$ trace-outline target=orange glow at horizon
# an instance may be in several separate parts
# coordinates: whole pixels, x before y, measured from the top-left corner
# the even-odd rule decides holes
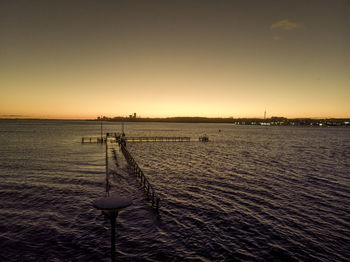
[[[243,2],[226,3],[219,6],[209,3],[198,6],[180,3],[130,4],[100,6],[100,14],[94,8],[81,11],[79,6],[62,4],[62,17],[49,5],[42,3],[46,16],[39,7],[16,7],[23,12],[23,17],[9,7],[0,12],[7,25],[0,30],[5,39],[0,43],[3,57],[0,61],[0,118],[9,117],[75,119],[93,119],[100,115],[111,116],[127,116],[136,112],[140,117],[165,117],[188,116],[215,117],[263,117],[265,108],[268,116],[327,118],[350,118],[350,87],[349,33],[343,24],[347,16],[343,4],[301,6],[291,9],[281,5],[267,13],[253,5],[248,5]],[[80,10],[83,15],[77,16],[69,10]],[[303,8],[311,8],[313,16],[307,14]]]

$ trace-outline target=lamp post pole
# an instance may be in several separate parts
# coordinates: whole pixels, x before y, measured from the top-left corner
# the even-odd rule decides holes
[[[131,199],[116,196],[112,197],[107,197],[99,199],[95,201],[94,200],[93,206],[99,210],[101,210],[109,214],[109,216],[111,224],[111,260],[114,262],[115,260],[115,235],[116,221],[118,214],[119,210],[123,209],[131,205],[132,203]]]

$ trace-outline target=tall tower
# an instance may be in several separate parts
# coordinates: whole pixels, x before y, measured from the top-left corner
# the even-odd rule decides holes
[[[264,119],[266,119],[266,110],[265,108],[264,115]]]

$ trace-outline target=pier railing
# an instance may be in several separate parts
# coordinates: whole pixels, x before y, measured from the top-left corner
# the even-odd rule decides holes
[[[102,136],[102,132],[100,137],[82,137],[82,143],[97,143],[106,144],[106,194],[108,197],[110,186],[109,180],[108,157],[108,142],[112,143],[117,142],[120,146],[123,154],[127,162],[131,168],[133,172],[140,181],[140,185],[146,194],[148,199],[152,202],[152,207],[155,207],[158,212],[160,199],[157,195],[153,187],[143,172],[127,149],[126,146],[126,142],[190,142],[192,138],[188,137],[164,137],[160,136],[140,137],[125,137],[124,133],[120,134],[116,133],[106,133],[106,136]],[[199,138],[199,141],[206,142],[210,141],[206,135]],[[112,156],[116,161],[116,151],[112,148]],[[111,139],[115,136],[115,140]],[[118,165],[117,160],[116,163]]]
[[[190,142],[192,138],[188,137],[125,137],[125,140],[129,142]]]
[[[148,137],[123,137],[123,141],[132,142],[190,142],[195,140],[191,140],[191,137],[165,137],[152,136]],[[116,133],[106,133],[106,137],[82,137],[82,143],[105,143],[108,137],[117,137],[116,141],[118,142],[118,138],[121,138],[121,135]],[[201,136],[203,137],[199,137],[199,141],[204,142],[208,142],[210,139],[206,136]]]
[[[105,137],[82,137],[82,143],[105,143],[107,138]]]
[[[126,148],[124,144],[125,143],[119,143],[121,147],[122,152],[126,160],[130,166],[134,173],[140,181],[140,186],[142,187],[148,198],[152,203],[152,206],[156,208],[157,212],[159,209],[159,203],[160,199],[157,195],[152,185],[151,185],[141,169],[140,168],[137,163],[129,152]]]

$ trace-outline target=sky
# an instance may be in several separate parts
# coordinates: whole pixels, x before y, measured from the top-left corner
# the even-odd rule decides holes
[[[134,113],[142,117],[198,116],[209,117],[263,117],[266,109],[267,117],[280,116],[291,118],[306,117],[316,118],[321,117],[350,118],[350,5],[350,0],[289,0],[266,1],[262,0],[228,1],[220,0],[128,1],[31,1],[1,0],[0,6],[0,118],[20,117],[80,119],[95,118],[100,115],[111,116],[127,116]]]

